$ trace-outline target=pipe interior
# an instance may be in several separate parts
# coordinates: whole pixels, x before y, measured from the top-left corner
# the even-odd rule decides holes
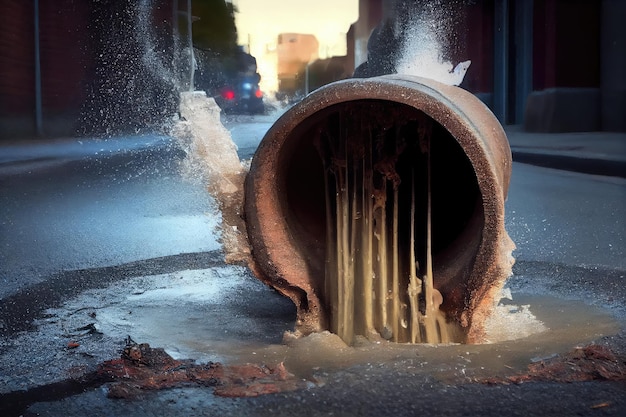
[[[380,100],[360,100],[336,104],[323,109],[305,119],[289,132],[280,151],[276,181],[281,191],[281,207],[296,247],[304,256],[308,264],[309,274],[314,280],[313,285],[328,310],[332,309],[325,281],[325,260],[327,245],[327,218],[324,158],[321,154],[319,140],[338,150],[342,142],[348,158],[360,158],[350,153],[357,153],[364,146],[393,149],[388,154],[394,154],[394,143],[403,143],[403,150],[394,162],[394,170],[399,175],[398,228],[401,232],[410,228],[411,196],[414,192],[416,212],[423,213],[426,209],[427,181],[430,181],[432,216],[432,250],[434,285],[443,295],[442,311],[455,310],[453,292],[465,279],[480,245],[484,221],[480,188],[471,162],[455,138],[440,124],[421,111],[404,104]],[[420,132],[428,125],[430,140],[430,174],[427,180],[427,160],[420,148]],[[407,232],[398,238],[398,252],[401,257],[408,257],[410,244]],[[426,224],[422,220],[415,223],[416,240],[423,240],[426,235]],[[425,257],[423,246],[418,245],[418,260]],[[337,193],[336,185],[330,181],[330,196]],[[362,334],[365,330],[356,325],[355,331]],[[357,299],[354,314],[360,313]],[[386,226],[389,231],[392,223],[388,220]]]

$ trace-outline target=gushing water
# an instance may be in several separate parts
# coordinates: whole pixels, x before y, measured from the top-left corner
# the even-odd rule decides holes
[[[330,328],[347,343],[352,343],[356,334],[371,337],[378,335],[395,342],[427,343],[447,343],[459,339],[454,325],[447,322],[445,314],[439,308],[443,301],[441,293],[434,287],[432,245],[431,146],[432,121],[421,113],[404,126],[386,126],[385,121],[376,116],[384,114],[383,109],[371,104],[372,107],[338,116],[352,121],[344,124],[339,120],[338,137],[333,137],[337,132],[333,126],[320,126],[315,143],[323,162],[326,193],[326,295],[330,313]],[[419,161],[407,168],[406,160]]]
[[[172,30],[172,43],[174,51],[168,55],[165,51],[158,51],[154,43],[150,25],[152,21],[153,0],[142,0],[137,7],[137,33],[142,48],[142,62],[152,75],[167,83],[179,93],[179,113],[171,127],[170,134],[178,139],[187,154],[183,167],[184,174],[190,178],[199,178],[206,182],[208,190],[218,203],[222,219],[222,240],[228,261],[239,261],[247,259],[249,251],[245,238],[245,226],[241,220],[242,192],[245,172],[237,154],[237,149],[229,134],[220,121],[220,110],[213,98],[207,97],[205,91],[193,91],[195,59],[191,33],[191,1],[187,2],[186,12],[188,31],[186,38],[187,45],[181,50],[182,40],[176,23]],[[172,19],[176,22],[180,13],[177,10]],[[167,62],[170,55],[172,62]]]
[[[237,154],[237,149],[229,133],[220,122],[220,109],[212,98],[208,98],[203,91],[181,93],[180,106],[180,118],[173,127],[172,134],[180,140],[187,153],[184,170],[191,177],[199,175],[206,182],[208,190],[218,203],[222,217],[221,237],[227,261],[231,262],[248,260],[249,252],[245,231],[245,225],[241,216],[243,201],[243,180],[246,172]]]
[[[444,46],[441,39],[451,30],[450,17],[445,15],[446,11],[438,1],[430,2],[418,12],[410,13],[409,22],[405,24],[402,49],[396,64],[397,73],[429,78],[450,85],[460,85],[471,63],[470,59],[454,65],[444,58]]]

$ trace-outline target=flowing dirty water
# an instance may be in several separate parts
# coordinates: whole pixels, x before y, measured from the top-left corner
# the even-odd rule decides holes
[[[339,120],[347,120],[335,133],[332,125],[319,127],[315,144],[323,161],[326,207],[326,291],[332,331],[350,345],[356,335],[375,337],[377,333],[387,340],[416,343],[444,343],[461,340],[455,333],[461,334],[439,309],[444,299],[434,285],[432,243],[432,189],[431,150],[432,120],[421,113],[404,125],[396,126],[386,125],[390,110],[381,104],[372,104],[338,116]]]
[[[392,147],[371,146],[372,152],[366,157],[346,142],[337,149],[329,149],[329,143],[323,144],[324,129],[320,129],[319,151],[328,167],[327,190],[329,210],[345,222],[328,222],[330,240],[329,275],[337,284],[329,293],[338,294],[341,287],[372,285],[374,297],[366,303],[372,312],[350,330],[350,308],[357,312],[354,299],[347,306],[339,302],[334,326],[337,334],[326,332],[299,337],[294,333],[295,309],[291,302],[255,279],[247,268],[227,265],[163,275],[138,278],[122,285],[116,291],[96,291],[88,297],[102,300],[94,326],[98,331],[119,342],[128,334],[138,341],[164,348],[175,359],[192,358],[198,363],[219,362],[230,365],[247,363],[282,364],[298,378],[309,381],[311,387],[323,384],[324,374],[355,366],[399,362],[409,363],[415,373],[434,376],[440,380],[452,383],[505,373],[523,372],[528,364],[553,358],[579,346],[619,332],[619,323],[609,312],[582,302],[524,293],[522,288],[515,291],[505,290],[486,326],[488,343],[477,345],[458,344],[444,329],[445,314],[437,310],[442,300],[437,300],[429,244],[431,240],[431,213],[429,120],[425,118],[409,123],[409,127],[419,133],[420,138],[409,155],[398,131],[392,131]],[[402,190],[394,183],[390,160],[408,157],[421,159],[420,173],[410,172],[411,183]],[[54,318],[66,317],[52,324],[63,323],[62,328],[85,328],[85,323],[70,323],[81,306],[90,304],[83,299],[75,299],[60,310],[47,312]],[[355,280],[356,274],[369,275],[353,263],[356,252],[378,264],[369,266],[374,275],[387,276],[387,280]],[[401,222],[414,232],[399,237],[399,207],[410,215]],[[211,190],[223,185],[219,171],[207,174]],[[215,135],[205,138],[192,136],[196,147],[210,147]],[[239,207],[226,197],[220,207],[236,213]],[[391,236],[384,236],[384,227],[376,228],[375,223],[391,225]],[[367,338],[369,328],[388,338]],[[219,141],[229,144],[228,132],[221,130]],[[238,164],[230,164],[227,169],[240,175]],[[359,163],[348,163],[355,155],[363,156]],[[347,267],[339,274],[339,258]],[[205,155],[201,154],[195,166],[198,170]],[[376,298],[376,293],[396,295]],[[373,142],[377,137],[373,134],[365,139]],[[411,249],[400,254],[399,246]],[[231,193],[216,193],[218,199]],[[412,277],[401,282],[400,275]],[[349,219],[368,219],[359,223]],[[393,260],[383,259],[389,252]],[[417,243],[417,236],[425,239]]]
[[[424,118],[408,124],[420,137],[411,153],[403,154],[406,148],[398,131],[391,147],[371,146],[369,155],[358,143],[347,141],[334,149],[324,139],[324,125],[319,129],[318,150],[326,166],[327,210],[341,221],[327,223],[329,254],[327,258],[329,293],[337,295],[352,286],[353,296],[351,301],[336,304],[333,328],[337,334],[326,332],[300,337],[293,333],[295,317],[294,305],[274,291],[259,284],[246,268],[227,266],[218,273],[211,272],[220,297],[211,299],[202,298],[202,287],[194,284],[192,291],[184,291],[180,281],[172,296],[183,294],[184,301],[163,302],[169,293],[167,285],[158,291],[147,290],[136,296],[144,300],[147,311],[151,310],[149,300],[157,294],[159,314],[135,314],[133,327],[144,330],[145,341],[155,346],[164,346],[173,357],[196,359],[199,363],[210,360],[230,364],[245,363],[284,364],[291,373],[316,385],[323,384],[323,374],[354,366],[408,361],[416,372],[453,383],[505,373],[523,372],[529,363],[539,362],[563,354],[575,346],[583,345],[620,332],[620,325],[611,312],[582,302],[543,295],[525,294],[523,285],[512,292],[506,289],[486,326],[488,344],[474,345],[454,343],[454,329],[448,334],[442,324],[446,316],[437,309],[443,303],[436,294],[432,269],[431,190],[429,121]],[[411,183],[400,192],[399,184],[394,183],[394,171],[385,168],[392,159],[420,158],[419,172],[403,173],[403,178],[411,178]],[[374,296],[365,303],[373,311],[361,315],[355,301],[358,287],[372,285]],[[237,322],[229,324],[213,305],[235,300],[236,310],[230,311]],[[378,271],[370,276],[387,276],[387,280],[355,280],[356,275],[368,276],[364,268]],[[193,298],[198,298],[197,313],[181,315],[181,304],[194,305]],[[378,264],[355,267],[354,256],[358,253],[365,259],[375,260]],[[169,331],[162,328],[168,317],[177,317]],[[400,237],[400,224],[408,225],[413,232]],[[370,329],[390,338],[367,338]],[[351,329],[350,318],[351,308],[359,318]],[[407,219],[399,220],[400,207],[409,213]],[[374,133],[360,137],[373,142],[377,139]],[[227,204],[221,206],[236,212],[239,208]],[[376,298],[376,292],[395,296]],[[385,229],[392,230],[391,236],[383,236]],[[401,246],[410,249],[402,253],[397,249]],[[400,275],[412,277],[401,282]],[[383,259],[390,252],[392,261]],[[353,162],[359,156],[361,165]],[[207,272],[195,271],[190,276]]]

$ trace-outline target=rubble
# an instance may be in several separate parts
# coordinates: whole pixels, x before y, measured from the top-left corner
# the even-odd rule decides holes
[[[557,355],[529,364],[527,373],[505,377],[498,377],[488,378],[480,382],[488,384],[497,385],[513,383],[518,384],[534,381],[567,383],[599,380],[614,381],[626,381],[626,359],[615,354],[606,346],[592,344],[587,346],[575,348],[564,356]]]
[[[203,364],[197,364],[192,360],[175,360],[161,348],[152,348],[146,343],[137,344],[129,338],[120,358],[107,361],[100,365],[96,373],[96,378],[111,383],[108,388],[108,398],[116,398],[133,399],[141,396],[142,391],[166,389],[189,384],[196,384],[213,388],[216,395],[224,397],[255,397],[261,395],[295,390],[305,385],[286,370],[283,362],[273,366],[251,364],[233,365],[224,365],[218,362],[210,362]]]

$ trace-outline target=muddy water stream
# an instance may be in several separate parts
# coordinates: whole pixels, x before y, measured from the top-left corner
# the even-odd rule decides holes
[[[337,336],[328,332],[310,335],[300,339],[287,340],[281,345],[258,346],[248,351],[242,350],[237,360],[273,363],[283,361],[289,370],[304,378],[311,378],[324,372],[337,370],[356,365],[381,366],[386,363],[400,362],[408,369],[413,369],[417,373],[433,375],[444,380],[456,381],[467,378],[509,374],[525,370],[529,364],[564,354],[574,347],[587,344],[602,336],[618,333],[619,324],[606,312],[577,301],[565,301],[557,298],[517,295],[516,299],[526,307],[521,310],[519,305],[510,305],[507,313],[512,321],[516,321],[516,315],[530,314],[532,319],[523,318],[518,329],[494,329],[530,335],[514,340],[497,340],[505,335],[492,333],[490,337],[498,342],[479,345],[457,344],[415,344],[384,341],[372,342],[363,337],[357,337],[353,346],[348,346]]]
[[[227,364],[247,363],[272,364],[283,362],[289,371],[302,378],[317,381],[321,375],[353,366],[380,366],[397,362],[405,369],[452,381],[475,377],[509,374],[525,370],[528,364],[566,353],[575,346],[586,344],[603,336],[617,333],[620,325],[608,312],[579,302],[545,296],[513,294],[513,300],[503,299],[496,313],[498,320],[490,326],[488,337],[494,342],[480,345],[458,344],[421,344],[397,343],[381,340],[373,342],[358,336],[350,347],[336,335],[326,332],[313,334],[300,338],[291,337],[289,331],[294,327],[295,311],[290,302],[252,277],[244,268],[227,266],[208,270],[189,271],[134,279],[106,290],[93,290],[67,302],[62,308],[47,311],[51,318],[39,323],[43,332],[47,326],[62,329],[76,328],[90,322],[107,337],[120,340],[130,334],[136,341],[163,348],[176,359],[191,358],[200,362],[217,361]],[[87,305],[95,306],[91,309],[83,309]]]
[[[433,133],[432,120],[420,112],[394,126],[387,119],[386,107],[377,103],[371,103],[354,110],[341,113],[318,126],[314,143],[323,163],[326,207],[326,255],[325,274],[326,302],[330,318],[330,329],[350,345],[358,334],[371,338],[379,337],[396,342],[426,343],[443,343],[462,340],[461,333],[440,309],[443,297],[436,287],[433,269],[431,140]]]

